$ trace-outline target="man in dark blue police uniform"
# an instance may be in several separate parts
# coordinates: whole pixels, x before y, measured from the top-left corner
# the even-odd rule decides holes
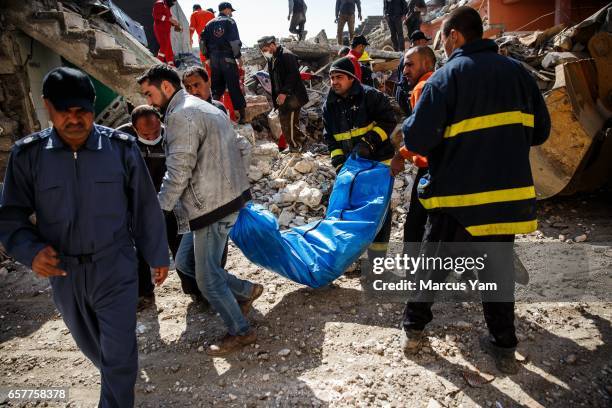
[[[156,193],[134,137],[93,123],[95,92],[90,79],[80,71],[69,68],[56,68],[46,75],[43,85],[43,96],[53,127],[23,138],[16,143],[10,155],[0,207],[0,240],[10,254],[41,277],[49,278],[52,287],[53,299],[77,345],[101,372],[100,407],[129,407],[134,405],[134,387],[137,374],[136,311],[138,288],[136,246],[153,270],[156,284],[162,284],[168,273],[168,247],[163,216],[156,197]],[[30,221],[31,213],[36,213],[36,225]]]
[[[228,89],[234,109],[240,112],[239,124],[245,123],[245,114],[246,102],[240,86],[240,75],[238,70],[242,68],[241,49],[242,45],[236,23],[231,17],[234,10],[229,2],[219,3],[219,16],[209,22],[200,37],[200,47],[201,51],[207,59],[212,73],[212,93],[214,99],[219,100]]]

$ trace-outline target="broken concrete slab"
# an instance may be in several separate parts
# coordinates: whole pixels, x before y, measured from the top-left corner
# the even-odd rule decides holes
[[[245,111],[246,115],[246,121],[249,122],[253,120],[257,116],[264,114],[266,114],[271,111],[271,107],[266,96],[262,95],[246,95],[245,97],[247,104]]]
[[[563,52],[551,52],[546,54],[541,64],[543,68],[550,69],[554,68],[558,65],[568,62],[575,61],[589,57],[589,55],[585,53]]]

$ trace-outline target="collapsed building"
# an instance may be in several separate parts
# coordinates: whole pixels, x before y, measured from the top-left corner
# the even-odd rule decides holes
[[[6,0],[0,12],[0,148],[0,170],[4,173],[8,152],[14,141],[30,133],[47,127],[49,120],[40,97],[43,77],[51,69],[60,66],[76,67],[88,73],[92,79],[97,95],[95,107],[96,123],[117,127],[128,120],[128,105],[134,106],[144,102],[135,79],[148,68],[160,62],[154,57],[155,44],[145,32],[142,25],[131,18],[111,1],[70,1],[40,0],[20,1]],[[187,29],[181,33],[174,33],[172,40],[178,55],[192,54]],[[173,11],[183,27],[188,28],[187,18],[177,5]],[[139,6],[146,9],[150,21],[151,5]]]

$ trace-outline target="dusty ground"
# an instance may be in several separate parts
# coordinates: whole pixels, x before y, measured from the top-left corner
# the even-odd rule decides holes
[[[491,361],[480,352],[477,341],[485,328],[479,304],[440,304],[435,307],[436,318],[428,330],[429,345],[419,354],[408,359],[399,352],[398,343],[402,303],[377,303],[363,293],[359,278],[343,276],[332,289],[309,290],[252,265],[233,247],[228,262],[229,269],[242,277],[265,284],[266,291],[250,316],[260,335],[257,344],[227,358],[209,358],[202,351],[210,341],[223,334],[220,318],[181,293],[178,279],[173,273],[165,285],[157,291],[157,305],[139,314],[140,373],[137,388],[137,405],[145,407],[222,406],[325,406],[468,407],[563,406],[610,407],[612,396],[612,302],[593,302],[518,304],[517,325],[521,343],[518,351],[528,359],[518,376],[498,376]],[[70,387],[71,406],[96,406],[100,378],[95,368],[80,354],[52,303],[47,282],[35,278],[29,270],[6,262],[0,274],[0,387]],[[565,244],[585,246],[595,270],[610,282],[612,266],[610,195],[603,193],[540,203],[541,231],[520,240],[537,243],[572,239],[586,233],[587,242]],[[462,374],[467,371],[497,374],[492,382],[476,388],[469,386]],[[533,278],[543,273],[531,270]],[[528,266],[534,259],[523,259]]]

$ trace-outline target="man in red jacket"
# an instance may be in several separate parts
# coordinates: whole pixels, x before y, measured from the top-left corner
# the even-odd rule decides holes
[[[174,56],[171,41],[171,27],[174,26],[176,31],[180,31],[181,27],[177,20],[173,17],[170,9],[174,4],[176,0],[156,0],[153,7],[154,33],[157,41],[160,47],[157,56],[160,61],[168,64],[174,66]]]
[[[359,35],[354,37],[351,45],[351,49],[347,56],[352,62],[354,67],[355,75],[360,82],[362,82],[362,72],[359,60],[363,54],[367,45],[369,45],[364,35]]]
[[[193,12],[190,18],[190,40],[193,45],[193,34],[197,33],[199,42],[199,37],[208,22],[215,18],[215,14],[207,10],[203,10],[199,4],[195,4],[193,7]],[[209,77],[211,76],[210,68],[206,63],[206,58],[200,51],[200,58],[202,62],[203,66],[205,66]]]

